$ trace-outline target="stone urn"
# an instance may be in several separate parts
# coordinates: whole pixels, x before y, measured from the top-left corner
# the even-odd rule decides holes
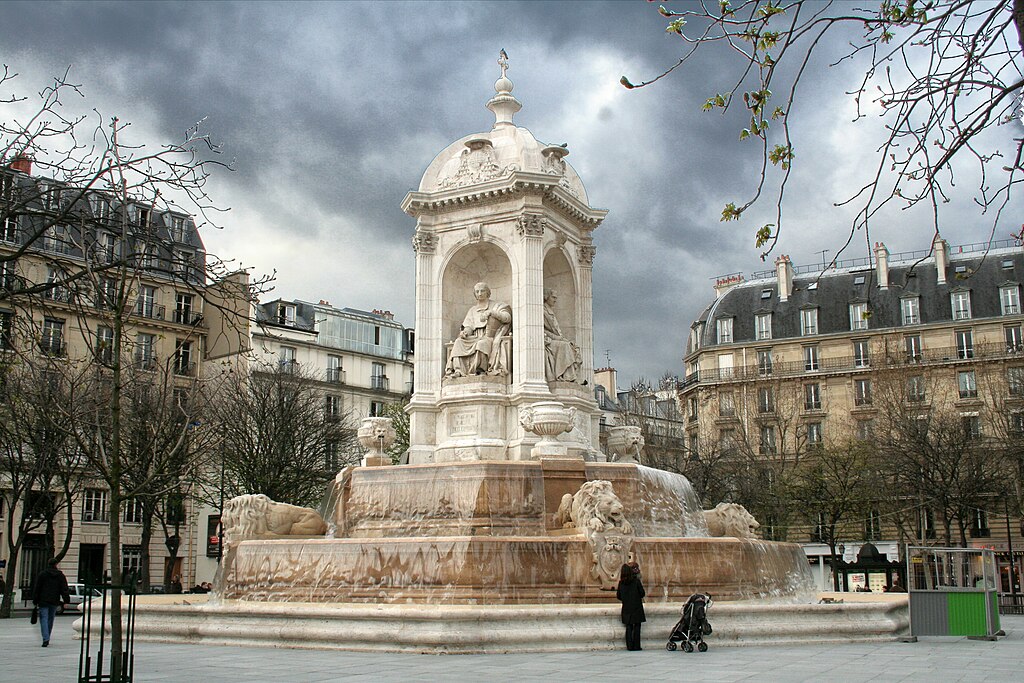
[[[392,465],[391,459],[386,451],[395,443],[396,435],[391,418],[383,417],[368,417],[363,419],[357,431],[357,436],[360,443],[366,450],[362,463],[363,466],[373,466]]]
[[[540,440],[532,449],[533,460],[543,457],[566,457],[568,452],[567,446],[563,443],[558,441],[557,437],[572,430],[576,411],[575,407],[566,408],[562,403],[555,401],[541,401],[520,409],[520,424],[527,431],[539,436]]]

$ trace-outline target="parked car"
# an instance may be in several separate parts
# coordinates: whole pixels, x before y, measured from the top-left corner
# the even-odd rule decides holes
[[[87,591],[85,584],[77,583],[69,584],[69,594],[72,601],[67,605],[62,605],[58,611],[62,614],[68,609],[75,611],[82,611],[82,605],[85,599],[101,596],[101,592],[94,588]]]

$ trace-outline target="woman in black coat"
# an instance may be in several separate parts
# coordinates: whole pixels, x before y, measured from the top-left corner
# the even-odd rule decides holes
[[[642,649],[641,644],[641,624],[646,621],[643,605],[643,600],[645,593],[638,571],[631,564],[624,564],[620,571],[620,577],[616,593],[618,600],[622,602],[621,619],[626,628],[625,634],[627,650],[633,651]]]

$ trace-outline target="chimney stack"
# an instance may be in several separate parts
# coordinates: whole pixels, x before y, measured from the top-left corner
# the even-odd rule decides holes
[[[947,280],[946,274],[949,262],[949,250],[948,243],[937,233],[933,241],[933,251],[935,255],[935,259],[937,274],[937,284],[945,284]]]
[[[789,255],[781,255],[775,261],[777,273],[779,298],[783,302],[787,301],[792,292],[793,284],[793,276],[794,272]]]
[[[876,242],[875,248],[876,268],[877,280],[879,289],[883,290],[887,290],[889,286],[889,265],[888,261],[889,255],[889,251],[882,242]]]
[[[721,276],[716,279],[716,283],[714,288],[716,292],[716,298],[719,298],[728,290],[744,281],[743,273],[736,273],[729,275]]]
[[[11,170],[29,175],[31,175],[32,165],[32,158],[22,153],[20,153],[14,157],[9,166]]]
[[[594,384],[599,385],[604,387],[609,398],[613,401],[617,399],[616,372],[615,368],[611,367],[607,367],[594,370]]]

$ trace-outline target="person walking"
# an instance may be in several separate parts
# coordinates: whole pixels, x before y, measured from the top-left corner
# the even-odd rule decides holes
[[[625,635],[627,650],[632,651],[642,650],[641,643],[641,626],[646,620],[643,604],[645,593],[638,569],[631,564],[624,564],[620,570],[620,577],[616,594],[618,600],[622,603],[621,620],[626,627]]]
[[[51,634],[58,607],[63,603],[67,605],[71,602],[68,583],[66,577],[60,570],[56,559],[50,559],[46,568],[36,577],[33,593],[33,603],[38,607],[40,629],[42,637],[42,647],[48,647]]]

